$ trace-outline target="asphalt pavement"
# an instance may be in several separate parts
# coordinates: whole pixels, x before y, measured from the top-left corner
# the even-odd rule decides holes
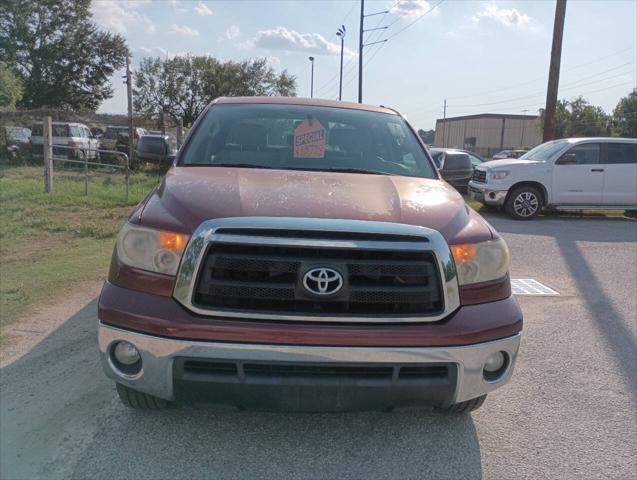
[[[537,279],[561,293],[560,297],[520,297],[526,325],[517,369],[510,384],[491,394],[482,408],[471,415],[450,416],[424,411],[387,413],[295,414],[240,412],[184,406],[164,412],[129,411],[118,402],[113,384],[103,376],[98,361],[95,326],[96,300],[88,304],[59,327],[24,357],[0,370],[0,479],[93,479],[308,478],[493,479],[596,478],[621,479],[635,478],[637,467],[637,361],[637,220],[545,217],[531,222],[515,222],[495,213],[487,217],[508,241],[513,256],[512,277]]]

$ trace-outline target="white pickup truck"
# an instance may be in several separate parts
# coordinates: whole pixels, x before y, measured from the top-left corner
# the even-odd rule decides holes
[[[514,219],[527,220],[536,217],[543,208],[572,209],[637,210],[637,139],[617,138],[571,138],[551,141],[537,146],[518,159],[497,160],[484,163],[476,168],[468,189],[470,197],[487,205],[501,207]]]

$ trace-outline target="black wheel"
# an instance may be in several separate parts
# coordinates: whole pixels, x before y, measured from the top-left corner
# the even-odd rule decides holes
[[[165,409],[170,405],[167,401],[145,393],[137,391],[119,383],[116,383],[116,387],[118,395],[122,403],[129,408],[143,410],[158,410]]]
[[[505,204],[505,210],[508,215],[517,220],[529,220],[535,218],[541,211],[543,204],[542,195],[536,188],[527,186],[522,186],[513,190],[507,197]]]
[[[435,410],[445,413],[449,413],[458,414],[471,412],[480,408],[486,399],[488,395],[485,395],[466,401],[451,405],[447,407],[439,407]]]

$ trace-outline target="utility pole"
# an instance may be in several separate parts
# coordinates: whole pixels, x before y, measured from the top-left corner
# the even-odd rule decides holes
[[[360,9],[360,18],[359,41],[359,47],[358,78],[358,103],[362,103],[362,93],[363,79],[362,75],[363,63],[363,45],[364,23],[364,0],[361,0]]]
[[[343,68],[343,62],[344,44],[344,40],[346,33],[346,28],[343,24],[338,30],[336,34],[340,37],[341,42],[340,61],[340,72],[339,89],[339,93],[338,100],[341,101],[342,99],[342,90]]]
[[[446,118],[447,102],[445,98],[443,105],[443,140],[443,148],[446,148],[446,130],[447,132],[446,123]]]
[[[315,58],[312,56],[310,56],[309,59],[311,63],[311,93],[310,98],[313,98],[313,87],[314,69],[314,62]]]
[[[388,29],[388,26],[374,28],[365,30],[364,25],[364,18],[376,15],[385,14],[389,12],[389,10],[378,12],[371,14],[365,15],[364,10],[364,0],[361,0],[360,18],[359,41],[359,57],[358,96],[358,103],[362,103],[363,71],[363,48],[372,45],[379,43],[383,43],[387,41],[387,39],[377,41],[366,44],[363,43],[363,34],[368,31]]]
[[[544,113],[543,142],[555,139],[555,118],[559,81],[562,44],[566,6],[566,0],[557,0],[556,5],[550,66],[547,91],[546,104]]]

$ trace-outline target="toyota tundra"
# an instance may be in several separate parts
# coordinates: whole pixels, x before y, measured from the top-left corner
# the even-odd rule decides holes
[[[158,409],[176,402],[205,403],[248,409],[295,411],[389,410],[427,406],[445,412],[467,412],[481,406],[487,394],[510,380],[518,354],[523,316],[509,286],[509,252],[503,239],[440,176],[425,145],[406,120],[393,109],[353,103],[295,98],[217,98],[199,117],[165,178],[134,210],[117,238],[108,277],[99,300],[99,349],[105,374],[115,381],[121,402],[132,408]]]

